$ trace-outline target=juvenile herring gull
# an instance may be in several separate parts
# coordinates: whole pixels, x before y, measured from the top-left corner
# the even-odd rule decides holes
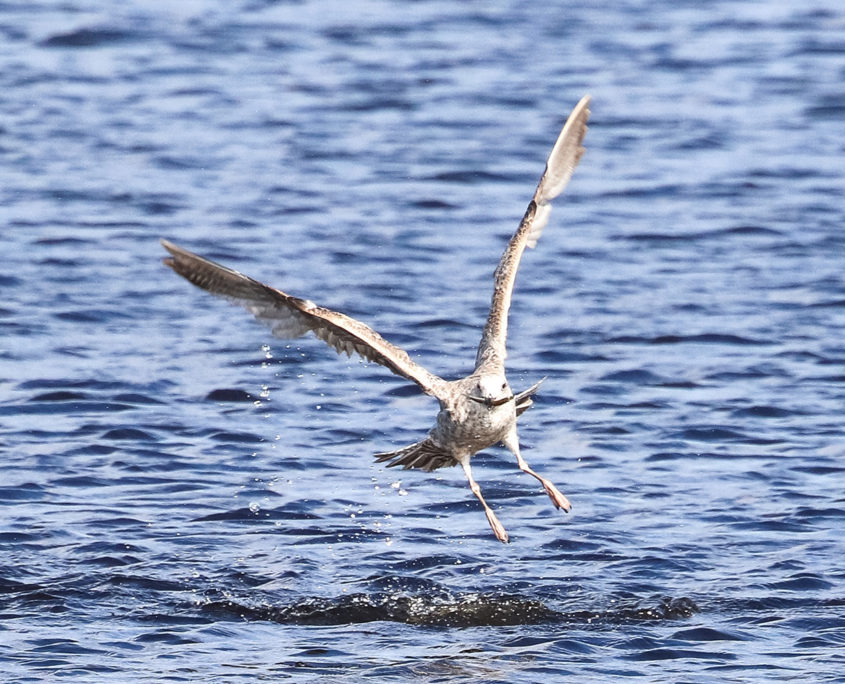
[[[541,381],[516,395],[510,389],[505,373],[507,319],[517,270],[525,247],[534,247],[548,220],[551,201],[564,190],[584,151],[582,144],[587,128],[590,97],[584,96],[568,118],[548,158],[545,170],[518,228],[505,249],[494,275],[495,283],[490,310],[478,349],[473,373],[461,379],[446,382],[412,360],[406,352],[387,341],[368,326],[341,313],[321,307],[308,300],[298,298],[196,255],[165,240],[161,242],[171,255],[163,262],[196,286],[243,306],[257,318],[270,326],[274,335],[281,338],[296,338],[310,331],[339,352],[354,353],[416,383],[426,393],[436,398],[440,406],[435,425],[424,440],[398,450],[375,455],[378,462],[387,462],[388,467],[400,466],[428,471],[460,464],[472,491],[482,505],[489,523],[498,540],[508,543],[508,534],[485,500],[471,472],[470,458],[479,451],[500,442],[515,455],[519,469],[540,481],[556,508],[569,512],[571,504],[554,484],[531,469],[520,453],[516,420],[530,405]]]

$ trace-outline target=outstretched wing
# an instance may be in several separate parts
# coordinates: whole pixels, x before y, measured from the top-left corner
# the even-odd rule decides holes
[[[492,370],[503,371],[506,352],[507,322],[514,284],[522,254],[526,246],[534,248],[546,224],[551,208],[551,201],[561,193],[568,183],[584,151],[582,144],[587,128],[590,99],[589,94],[580,100],[568,118],[547,160],[545,171],[523,217],[519,227],[506,248],[495,272],[495,287],[488,318],[477,353],[476,371],[483,366]]]
[[[164,259],[164,263],[196,286],[244,307],[258,319],[271,327],[273,335],[288,339],[301,336],[310,331],[339,352],[355,353],[367,360],[385,366],[396,374],[415,382],[428,394],[438,396],[445,382],[413,361],[405,351],[388,342],[368,326],[343,314],[318,306],[312,302],[294,297],[233,270],[215,263],[162,239],[161,243],[172,256]]]

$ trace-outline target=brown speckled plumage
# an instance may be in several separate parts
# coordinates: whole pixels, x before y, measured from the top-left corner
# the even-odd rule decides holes
[[[440,408],[435,425],[423,441],[395,451],[376,455],[377,462],[387,462],[388,467],[401,466],[429,471],[446,466],[461,465],[473,492],[481,503],[494,534],[500,541],[508,542],[508,534],[484,499],[470,469],[470,458],[480,450],[501,442],[516,456],[519,468],[539,480],[556,507],[568,511],[571,505],[551,482],[534,472],[520,455],[515,419],[530,407],[540,383],[514,396],[505,377],[507,320],[516,274],[524,249],[535,245],[548,219],[551,201],[564,190],[583,153],[582,143],[586,132],[590,98],[585,95],[571,113],[547,161],[546,168],[518,229],[509,242],[495,272],[494,292],[488,317],[477,352],[475,369],[469,376],[453,381],[445,381],[413,361],[406,352],[387,341],[368,326],[343,314],[293,296],[194,254],[165,240],[161,242],[171,255],[163,262],[193,284],[243,307],[270,327],[274,335],[283,338],[295,338],[310,332],[340,352],[358,355],[416,383],[426,393],[438,399]]]

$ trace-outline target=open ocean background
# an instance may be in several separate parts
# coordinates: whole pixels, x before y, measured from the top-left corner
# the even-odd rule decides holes
[[[618,678],[679,682],[845,682],[845,6],[840,0],[593,3],[193,0],[186,2],[40,0],[0,5],[0,681],[124,682],[376,681],[381,682],[605,682]],[[458,468],[428,474],[383,469],[371,456],[422,438],[433,422],[437,403],[380,367],[342,358],[315,339],[277,341],[247,314],[191,287],[162,265],[161,236],[299,296],[363,319],[438,374],[456,378],[471,369],[499,255],[522,215],[566,115],[585,92],[594,96],[586,154],[536,249],[524,255],[512,313],[509,378],[518,390],[548,375],[534,408],[519,420],[525,458],[572,499],[573,512],[563,516],[502,448],[474,458],[476,478],[512,537],[510,546],[496,543]]]

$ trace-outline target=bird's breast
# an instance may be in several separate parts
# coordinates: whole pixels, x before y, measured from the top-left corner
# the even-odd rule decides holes
[[[497,443],[503,438],[515,421],[515,406],[513,401],[503,405],[490,407],[486,405],[467,400],[441,410],[437,418],[437,439],[442,445],[447,443],[457,450],[475,452]]]

